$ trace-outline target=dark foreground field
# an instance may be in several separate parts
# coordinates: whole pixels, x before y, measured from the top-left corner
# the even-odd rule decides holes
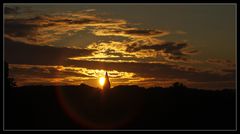
[[[59,87],[55,86],[29,86],[10,89],[6,89],[5,94],[5,128],[8,129],[235,129],[235,90],[209,91],[185,88],[181,87],[169,88],[151,88],[147,89],[136,86],[119,86],[111,89],[105,92],[102,92],[98,89],[83,84],[79,86],[63,86]]]

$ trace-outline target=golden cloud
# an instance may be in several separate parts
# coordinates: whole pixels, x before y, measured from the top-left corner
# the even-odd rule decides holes
[[[80,67],[62,66],[57,66],[35,65],[14,64],[10,64],[9,68],[10,70],[10,75],[16,79],[19,86],[31,84],[36,84],[40,85],[41,84],[46,85],[44,84],[53,85],[78,85],[81,83],[87,83],[95,80],[105,75],[106,70],[100,69],[89,69]],[[129,72],[122,72],[114,70],[108,70],[108,73],[110,78],[113,82],[116,81],[126,80],[126,78],[129,82],[134,79],[137,80],[144,80],[143,78],[139,77],[137,77],[135,73]],[[91,85],[96,87],[97,83],[93,83],[93,85]],[[113,84],[114,86],[117,84]]]

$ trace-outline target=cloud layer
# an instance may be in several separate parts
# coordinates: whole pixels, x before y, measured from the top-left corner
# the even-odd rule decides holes
[[[61,39],[65,36],[71,36],[75,34],[80,31],[86,30],[96,36],[112,36],[125,37],[128,39],[118,42],[114,41],[106,42],[101,42],[101,44],[95,43],[89,45],[88,48],[99,50],[99,51],[94,53],[95,57],[91,56],[92,60],[96,59],[100,55],[105,55],[105,57],[110,57],[113,55],[122,55],[122,57],[126,57],[130,56],[139,58],[143,56],[146,57],[154,57],[156,58],[161,57],[166,60],[171,61],[186,61],[188,53],[184,53],[182,49],[190,46],[186,43],[170,42],[158,39],[160,37],[165,36],[170,34],[170,32],[157,29],[150,29],[138,28],[134,27],[129,23],[125,20],[121,19],[113,19],[104,17],[100,14],[98,14],[93,10],[86,10],[75,12],[69,12],[46,14],[31,16],[27,16],[17,17],[19,8],[15,7],[15,8],[6,7],[5,10],[6,17],[5,20],[5,38],[16,41],[32,45],[51,45],[52,43]],[[192,54],[197,50],[191,50]],[[8,17],[9,14],[13,17]],[[119,45],[115,46],[117,42]]]
[[[47,84],[51,83],[74,84],[78,84],[82,82],[89,82],[93,84],[99,72],[105,72],[102,70],[108,70],[114,84],[136,84],[144,86],[167,86],[175,81],[183,82],[191,86],[210,85],[214,82],[217,88],[217,82],[225,83],[227,87],[234,87],[235,79],[235,64],[230,60],[223,60],[211,58],[204,60],[193,59],[192,55],[198,54],[199,50],[197,50],[189,43],[185,41],[170,41],[163,38],[172,34],[171,32],[159,29],[144,28],[135,25],[123,19],[115,19],[97,12],[93,9],[78,11],[73,11],[54,13],[41,13],[33,10],[17,7],[5,6],[4,30],[5,59],[11,64],[11,74],[19,81],[21,85],[30,84]],[[66,44],[64,47],[59,47],[62,40],[67,36],[71,41],[72,37],[77,35],[81,32],[85,32],[95,37],[109,37],[107,41],[100,40],[96,42],[92,42],[81,48],[77,46],[69,48]],[[177,35],[187,34],[185,31],[179,30],[172,35]],[[77,43],[84,39],[80,38],[75,42]],[[118,41],[112,37],[120,37]]]
[[[5,59],[10,63],[30,64],[63,64],[67,59],[71,57],[82,56],[90,55],[96,50],[84,49],[80,49],[63,47],[43,46],[29,45],[24,43],[8,40],[10,39],[5,39]]]

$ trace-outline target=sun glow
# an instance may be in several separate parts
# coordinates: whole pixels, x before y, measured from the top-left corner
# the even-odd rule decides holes
[[[105,82],[105,78],[104,77],[100,77],[99,82],[100,85],[103,86]]]

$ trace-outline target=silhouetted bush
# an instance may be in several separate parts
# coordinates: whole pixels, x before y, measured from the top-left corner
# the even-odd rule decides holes
[[[186,89],[187,88],[184,84],[179,82],[176,82],[174,83],[173,84],[171,87],[171,88],[178,89]]]

